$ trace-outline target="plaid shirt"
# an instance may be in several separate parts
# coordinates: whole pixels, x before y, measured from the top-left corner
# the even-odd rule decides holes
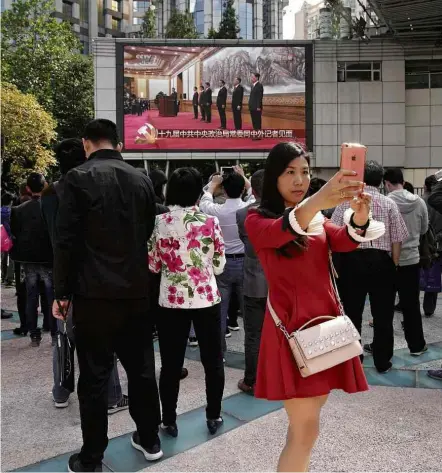
[[[377,249],[391,252],[392,243],[399,243],[405,241],[409,235],[404,221],[395,202],[389,198],[381,194],[376,187],[367,186],[365,192],[371,195],[372,199],[371,207],[372,219],[385,223],[385,234],[378,239],[368,242],[360,244],[359,249]],[[344,225],[343,217],[345,212],[350,206],[349,201],[337,207],[331,218],[332,222],[339,226]]]

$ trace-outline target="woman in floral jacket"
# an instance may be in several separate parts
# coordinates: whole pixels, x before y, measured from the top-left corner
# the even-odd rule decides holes
[[[149,267],[152,272],[161,274],[159,302],[160,309],[158,329],[162,365],[159,385],[162,408],[162,429],[173,437],[177,437],[176,411],[181,370],[184,360],[190,326],[192,321],[199,342],[201,357],[206,377],[207,408],[206,412],[208,428],[211,434],[215,434],[223,421],[220,415],[224,384],[224,369],[221,343],[220,294],[218,290],[215,276],[222,273],[225,263],[224,243],[218,220],[199,211],[196,203],[202,191],[203,183],[201,174],[195,168],[182,168],[176,170],[170,178],[167,189],[166,202],[169,212],[157,216],[155,228],[149,244]]]

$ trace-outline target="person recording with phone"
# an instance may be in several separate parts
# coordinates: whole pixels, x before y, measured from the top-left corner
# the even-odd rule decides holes
[[[232,174],[214,175],[200,201],[200,209],[206,214],[217,217],[220,223],[225,242],[226,260],[225,270],[217,279],[218,285],[221,295],[221,331],[223,351],[225,353],[227,349],[225,338],[227,332],[228,310],[233,291],[235,291],[239,299],[242,313],[244,313],[243,302],[243,269],[245,252],[243,243],[240,238],[236,217],[236,212],[254,201],[250,183],[245,177],[243,169],[239,166],[234,166]],[[214,204],[214,196],[221,186],[224,190],[227,198],[224,204]],[[246,201],[240,199],[245,189],[248,191]]]

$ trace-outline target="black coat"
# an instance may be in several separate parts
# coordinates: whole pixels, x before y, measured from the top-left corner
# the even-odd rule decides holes
[[[194,92],[192,102],[193,106],[198,106],[199,100],[198,101],[199,96],[198,92]]]
[[[199,93],[199,104],[200,106],[204,106],[206,102],[205,101],[205,91],[203,91]]]
[[[264,91],[263,86],[260,82],[256,82],[254,86],[252,86],[249,98],[249,110],[252,111],[256,111],[257,109],[261,109],[262,111],[263,99],[263,95]]]
[[[171,95],[171,98],[175,101],[173,102],[177,103],[178,97],[177,93],[175,92],[174,91]]]
[[[244,89],[242,85],[238,85],[238,86],[234,88],[232,95],[232,108],[233,110],[237,110],[238,105],[242,110],[243,103]]]
[[[223,86],[219,91],[218,93],[217,100],[216,104],[218,108],[222,108],[224,106],[225,108],[227,101],[227,90],[225,86]]]
[[[56,223],[56,241],[54,245],[54,278],[55,294],[57,298],[70,297],[72,294],[91,299],[148,299],[149,285],[147,243],[153,231],[156,212],[155,197],[152,184],[148,177],[124,161],[120,153],[114,150],[100,150],[90,156],[87,162],[71,170],[65,177],[64,194],[60,201]]]
[[[206,89],[204,93],[204,104],[207,105],[212,105],[213,102],[212,97],[212,93],[213,93],[211,88],[210,87]]]
[[[53,258],[53,251],[48,231],[42,216],[40,205],[40,198],[33,197],[32,199],[16,207],[12,207],[11,214],[11,232],[13,236],[14,245],[11,251],[11,258],[15,261],[29,263],[41,263],[52,264]]]

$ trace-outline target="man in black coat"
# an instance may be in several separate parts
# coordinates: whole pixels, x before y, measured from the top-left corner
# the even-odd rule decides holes
[[[251,90],[249,98],[249,107],[253,128],[255,130],[261,130],[262,126],[262,116],[263,96],[264,92],[263,85],[259,81],[260,77],[260,73],[253,73],[251,79],[252,83]],[[254,137],[253,140],[257,140],[262,139],[258,137]]]
[[[80,372],[78,387],[83,444],[82,451],[69,457],[69,471],[95,471],[101,468],[104,452],[107,446],[107,384],[113,368],[114,352],[118,356],[128,376],[130,413],[137,427],[131,439],[132,446],[143,453],[147,461],[159,460],[163,454],[158,434],[160,419],[159,397],[156,381],[151,319],[149,315],[149,282],[147,243],[154,229],[156,212],[154,191],[150,179],[124,161],[120,153],[121,148],[116,125],[109,120],[97,119],[88,124],[84,132],[83,143],[88,159],[86,163],[73,169],[66,175],[63,197],[60,201],[56,224],[56,240],[54,246],[54,279],[55,291],[54,316],[63,320],[72,298],[77,353]]]
[[[234,120],[235,130],[242,130],[242,111],[243,103],[244,89],[241,83],[241,78],[237,77],[234,82],[234,88],[232,96],[232,111]]]
[[[193,109],[194,111],[194,119],[198,119],[198,112],[199,96],[197,87],[194,87],[194,92],[192,100]]]
[[[206,117],[205,104],[205,93],[204,86],[202,85],[200,86],[199,101],[199,105],[201,113],[201,121],[205,121]]]
[[[26,290],[26,321],[21,320],[22,333],[30,332],[31,343],[32,347],[39,347],[42,338],[40,328],[38,328],[38,303],[41,285],[44,289],[46,303],[41,305],[53,338],[56,334],[56,323],[52,316],[53,290],[53,275],[52,268],[53,256],[52,247],[48,232],[41,214],[40,205],[41,195],[47,184],[43,175],[34,172],[29,175],[27,182],[27,188],[32,198],[16,207],[12,207],[10,228],[14,241],[14,245],[11,251],[11,257],[15,262],[20,263],[24,273]]]
[[[212,90],[210,87],[210,83],[206,81],[206,86],[204,94],[205,108],[206,117],[206,121],[207,123],[211,123],[211,109],[213,101],[212,98]]]
[[[220,127],[221,129],[225,129],[227,128],[226,121],[226,113],[227,93],[227,89],[225,86],[225,81],[221,79],[220,83],[220,87],[217,98],[217,108],[219,113],[220,119]]]
[[[174,108],[175,116],[179,115],[178,114],[178,96],[175,88],[172,88],[171,98],[173,99],[174,104]]]

